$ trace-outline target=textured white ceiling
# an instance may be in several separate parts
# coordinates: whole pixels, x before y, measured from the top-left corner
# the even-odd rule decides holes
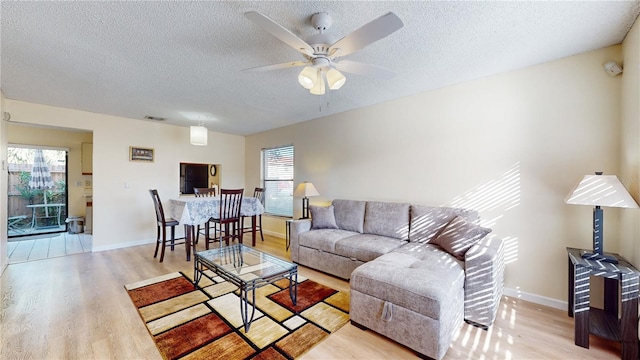
[[[41,2],[4,1],[0,3],[1,29],[1,88],[7,98],[140,119],[147,115],[167,118],[167,123],[189,126],[203,119],[210,130],[234,134],[247,135],[442,87],[565,57],[620,43],[640,12],[640,1],[456,2],[432,1],[417,2],[399,1],[212,1],[190,2],[177,1]],[[240,71],[247,68],[303,59],[301,55],[258,27],[242,15],[249,10],[260,11],[302,38],[315,34],[309,20],[313,13],[324,11],[332,15],[333,25],[326,33],[338,39],[383,14],[393,10],[406,25],[390,36],[344,58],[382,66],[399,73],[394,79],[384,80],[347,74],[347,82],[340,90],[327,92],[324,96],[313,96],[297,83],[298,68],[258,73]]]

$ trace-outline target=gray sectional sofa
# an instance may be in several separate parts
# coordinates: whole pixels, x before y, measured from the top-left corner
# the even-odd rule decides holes
[[[504,245],[501,239],[487,235],[491,230],[478,225],[478,212],[459,208],[433,207],[400,203],[368,201],[334,200],[329,207],[310,206],[312,218],[292,221],[290,231],[291,257],[294,262],[350,281],[351,294],[350,317],[353,325],[373,330],[414,350],[425,357],[440,359],[445,355],[455,332],[460,326],[463,320],[486,329],[495,319],[503,287],[504,259]]]

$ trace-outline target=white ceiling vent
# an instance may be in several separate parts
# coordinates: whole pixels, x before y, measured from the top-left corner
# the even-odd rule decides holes
[[[147,116],[144,117],[144,119],[156,121],[163,121],[167,120],[165,118],[152,116],[147,115]]]

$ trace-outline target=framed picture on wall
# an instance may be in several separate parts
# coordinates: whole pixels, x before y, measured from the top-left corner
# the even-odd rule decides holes
[[[154,162],[154,148],[146,148],[130,146],[129,155],[130,161],[150,162]]]

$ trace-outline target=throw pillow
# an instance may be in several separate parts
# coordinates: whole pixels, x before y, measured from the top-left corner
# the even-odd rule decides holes
[[[311,220],[312,222],[311,229],[337,229],[338,227],[336,223],[334,212],[334,205],[326,206],[321,206],[309,205],[309,209],[311,213]]]
[[[439,245],[450,254],[459,260],[464,260],[465,253],[474,245],[492,231],[491,229],[482,227],[472,223],[467,222],[464,218],[458,215],[453,219],[452,219],[436,237],[430,243]]]

